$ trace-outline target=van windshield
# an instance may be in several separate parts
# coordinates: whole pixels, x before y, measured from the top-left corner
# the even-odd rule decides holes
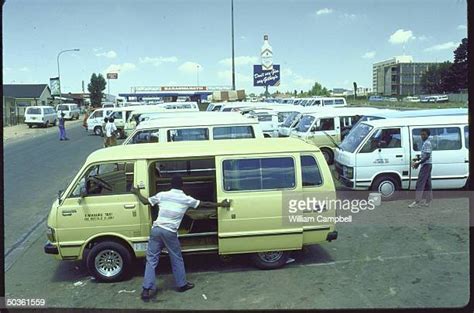
[[[304,115],[296,126],[296,131],[299,132],[304,132],[304,133],[308,131],[313,123],[315,119],[315,117],[310,115],[306,115],[305,117]]]
[[[351,153],[353,153],[368,134],[372,129],[373,127],[368,125],[364,123],[359,123],[354,127],[344,139],[341,144],[340,147],[343,151],[347,151]]]
[[[298,115],[299,114],[301,114],[298,112],[292,112],[285,120],[282,125],[283,127],[287,127],[288,128],[292,126]]]
[[[57,109],[59,111],[67,111],[69,110],[69,106],[65,105],[59,105]]]
[[[28,110],[28,114],[41,114],[41,109],[39,108],[29,108]]]

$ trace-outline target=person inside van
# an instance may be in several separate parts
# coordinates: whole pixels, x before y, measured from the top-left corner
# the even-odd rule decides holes
[[[199,201],[183,192],[183,181],[180,176],[174,175],[171,179],[171,189],[168,191],[162,191],[153,196],[147,198],[141,195],[139,190],[133,187],[131,188],[131,192],[136,195],[143,204],[154,206],[159,205],[158,217],[153,223],[148,245],[146,256],[146,265],[144,277],[143,288],[141,295],[142,300],[147,301],[156,294],[155,269],[159,262],[160,253],[162,248],[166,247],[169,253],[173,273],[177,287],[177,291],[182,292],[193,288],[194,284],[186,280],[186,274],[177,232],[186,211],[190,208],[196,209],[199,208],[216,209],[218,207],[230,207],[230,202],[226,200],[219,203]]]
[[[413,169],[417,169],[421,165],[416,185],[416,200],[409,205],[410,209],[411,208],[422,206],[430,206],[432,199],[432,186],[431,182],[432,160],[431,153],[432,155],[432,147],[431,142],[429,139],[430,133],[430,129],[421,129],[420,134],[422,141],[421,156],[418,160],[414,160],[412,164]]]

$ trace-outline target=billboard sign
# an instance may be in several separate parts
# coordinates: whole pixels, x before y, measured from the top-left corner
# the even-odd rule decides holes
[[[60,82],[59,77],[53,77],[55,78],[50,78],[50,83],[51,95],[54,96],[60,96]]]
[[[204,86],[162,86],[161,89],[161,91],[206,91],[208,87]]]
[[[118,79],[118,73],[107,73],[107,79]]]
[[[273,69],[271,70],[264,70],[262,69],[262,65],[254,65],[254,82],[253,86],[257,87],[258,86],[279,86],[280,84],[280,65],[273,64]]]

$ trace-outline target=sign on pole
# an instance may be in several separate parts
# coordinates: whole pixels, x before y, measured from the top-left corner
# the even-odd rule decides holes
[[[255,87],[260,86],[266,87],[269,86],[279,86],[280,84],[280,65],[273,64],[273,69],[271,70],[264,70],[261,65],[254,65],[254,82],[253,84]]]
[[[118,73],[107,73],[107,79],[118,79]]]
[[[51,95],[54,96],[61,96],[60,91],[60,82],[59,77],[53,77],[55,78],[50,78],[50,83]]]

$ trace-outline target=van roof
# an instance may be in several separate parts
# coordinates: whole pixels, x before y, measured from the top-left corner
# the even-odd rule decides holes
[[[376,127],[394,126],[417,126],[434,125],[438,124],[442,125],[447,124],[468,124],[468,119],[467,114],[465,115],[436,116],[428,116],[416,117],[406,118],[408,117],[401,118],[397,118],[381,119],[369,121],[364,121],[363,123]]]
[[[366,107],[328,107],[324,107],[323,106],[324,110],[317,111],[313,113],[305,113],[305,115],[311,115],[317,117],[326,116],[328,117],[333,116],[358,115],[362,116],[364,115],[368,115],[365,113],[374,113],[379,111],[382,110],[378,108]]]
[[[468,108],[447,108],[445,109],[426,109],[406,110],[402,111],[398,110],[388,111],[382,111],[376,112],[375,116],[391,118],[413,117],[434,116],[457,115],[463,115],[468,114]]]
[[[240,154],[278,153],[293,152],[317,152],[320,150],[316,146],[295,138],[257,138],[253,139],[238,139],[207,141],[195,141],[156,143],[133,145],[122,145],[100,149],[90,154],[87,160],[88,163],[124,160],[163,158],[175,158],[231,155]]]
[[[203,112],[194,112],[199,114],[197,117],[196,114],[172,117],[167,115],[167,118],[157,119],[150,119],[150,120],[141,122],[137,127],[137,129],[142,129],[152,127],[161,127],[165,128],[169,127],[198,126],[224,125],[247,124],[258,124],[257,120],[243,116],[239,113],[229,112],[224,113],[210,112],[206,112],[209,114],[202,114]]]
[[[26,109],[31,108],[53,108],[54,110],[54,107],[52,106],[30,106],[26,107]]]

